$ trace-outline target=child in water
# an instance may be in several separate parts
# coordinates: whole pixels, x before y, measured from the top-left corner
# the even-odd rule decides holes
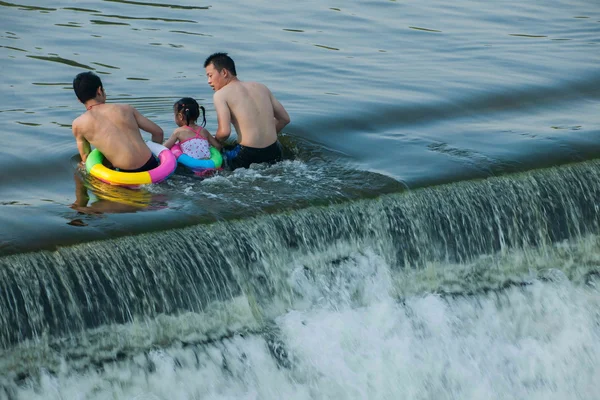
[[[204,107],[200,106],[193,98],[186,97],[181,99],[174,104],[174,118],[178,127],[164,144],[164,146],[170,149],[178,142],[182,151],[189,156],[199,160],[211,158],[209,146],[213,146],[220,151],[222,146],[204,127],[206,124],[205,111]],[[203,121],[201,126],[197,125],[197,121],[200,115],[200,110],[202,110]]]

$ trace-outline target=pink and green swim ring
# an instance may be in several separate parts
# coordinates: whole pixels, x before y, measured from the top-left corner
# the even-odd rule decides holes
[[[114,170],[104,166],[102,162],[104,158],[103,154],[97,149],[92,150],[88,156],[86,162],[86,170],[93,176],[103,181],[114,185],[129,186],[158,183],[166,179],[175,171],[177,164],[176,158],[169,149],[160,144],[152,142],[146,142],[151,151],[159,160],[159,166],[151,170],[142,172],[123,172]]]

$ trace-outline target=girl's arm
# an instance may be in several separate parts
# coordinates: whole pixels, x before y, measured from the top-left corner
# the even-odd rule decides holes
[[[176,129],[169,138],[164,144],[165,147],[169,149],[171,149],[173,145],[177,142],[179,138],[178,135],[178,129]]]
[[[214,147],[218,150],[221,151],[222,147],[221,143],[214,137],[211,135],[209,131],[204,128],[203,128],[201,132],[201,133],[208,141],[210,145]]]

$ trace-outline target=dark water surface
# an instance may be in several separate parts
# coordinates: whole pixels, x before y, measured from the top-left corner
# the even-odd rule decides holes
[[[254,399],[475,398],[594,398],[600,369],[599,264],[600,127],[600,6],[592,1],[413,2],[378,0],[337,1],[233,1],[214,3],[191,1],[0,1],[0,399],[156,399],[245,398]],[[281,135],[288,159],[273,167],[257,166],[203,180],[180,171],[164,183],[133,190],[106,185],[81,174],[70,122],[85,110],[70,88],[75,74],[92,69],[101,76],[110,102],[130,103],[169,133],[174,129],[172,103],[183,96],[194,96],[207,110],[207,129],[216,132],[216,117],[202,63],[214,51],[226,51],[235,59],[239,78],[266,83],[290,113],[292,122]]]
[[[600,144],[598,104],[600,100],[599,10],[587,2],[552,2],[541,7],[521,2],[504,2],[496,7],[475,2],[410,4],[391,1],[353,2],[345,6],[324,2],[265,2],[214,4],[119,1],[37,4],[2,2],[1,68],[2,74],[0,167],[3,173],[0,188],[1,251],[5,254],[64,243],[260,213],[372,196],[437,183],[481,177],[596,157]],[[228,51],[237,62],[240,79],[264,81],[286,106],[294,121],[285,131],[285,145],[296,160],[274,168],[245,171],[209,182],[184,177],[150,189],[143,196],[126,192],[87,202],[91,212],[101,211],[103,216],[82,216],[68,208],[79,194],[73,178],[76,149],[70,130],[71,121],[83,111],[69,85],[76,73],[90,68],[102,76],[110,101],[129,102],[162,126],[168,134],[174,127],[170,105],[181,96],[193,96],[208,108],[208,129],[217,130],[210,86],[206,85],[202,62],[213,51]],[[117,200],[129,197],[144,197],[132,208]],[[148,211],[129,215],[107,215],[111,212]],[[88,226],[66,225],[74,219],[80,219]],[[92,194],[96,185],[87,182],[86,189]]]

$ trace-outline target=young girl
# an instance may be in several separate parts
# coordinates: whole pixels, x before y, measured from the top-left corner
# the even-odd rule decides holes
[[[208,159],[211,157],[209,145],[211,145],[220,151],[222,146],[204,127],[206,124],[205,111],[204,107],[200,106],[193,98],[186,97],[181,99],[174,104],[174,115],[175,121],[178,127],[164,144],[165,147],[171,149],[175,143],[179,142],[182,152],[196,159]],[[196,123],[200,115],[200,110],[202,110],[203,123],[199,127]]]

